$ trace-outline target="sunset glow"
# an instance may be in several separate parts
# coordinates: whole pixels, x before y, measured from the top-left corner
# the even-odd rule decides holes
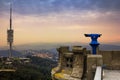
[[[99,40],[100,42],[105,43],[112,42],[120,42],[120,28],[119,23],[120,25],[120,1],[118,0],[106,0],[106,4],[103,0],[95,0],[100,4],[98,7],[98,3],[94,4],[93,0],[14,0],[13,3],[13,19],[14,39],[14,44],[17,45],[31,43],[37,43],[37,42],[41,43],[45,43],[68,42],[86,42],[90,41],[86,38],[84,36],[85,33],[98,33],[102,34],[101,38]],[[0,0],[0,37],[0,46],[6,46],[7,44],[7,30],[9,27],[9,5],[6,3],[9,3],[9,0]],[[86,5],[85,7],[80,4],[82,4]],[[104,6],[106,5],[107,3],[109,7]],[[56,4],[60,3],[59,4],[59,5]],[[108,8],[111,7],[111,9]],[[26,3],[29,2],[31,3]]]

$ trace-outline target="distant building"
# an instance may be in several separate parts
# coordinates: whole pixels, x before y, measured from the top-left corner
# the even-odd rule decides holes
[[[42,58],[46,58],[51,59],[53,58],[53,55],[48,53],[37,53],[32,55],[33,56]]]

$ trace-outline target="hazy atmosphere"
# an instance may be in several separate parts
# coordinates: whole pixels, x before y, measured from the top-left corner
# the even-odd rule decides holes
[[[98,40],[102,43],[116,43],[116,44],[120,43],[120,25],[119,27],[120,21],[120,0],[0,0],[0,46],[6,46],[7,44],[7,30],[9,27],[9,8],[10,1],[12,2],[13,12],[13,19],[14,39],[14,45],[19,45],[33,43],[56,43],[73,42],[88,43],[90,39],[84,37],[85,32],[86,33],[98,33],[102,34],[101,38]]]
[[[120,80],[120,0],[0,0],[0,80]]]

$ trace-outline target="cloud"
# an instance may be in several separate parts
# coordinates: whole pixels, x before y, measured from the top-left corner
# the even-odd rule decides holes
[[[24,14],[38,14],[40,15],[54,13],[58,13],[64,11],[70,11],[74,10],[72,11],[76,10],[81,11],[87,10],[91,11],[90,10],[102,11],[106,12],[109,11],[120,11],[120,0],[15,0],[13,3],[14,11],[17,13],[26,15]],[[7,3],[11,1],[8,0],[0,0],[0,11],[7,11],[9,8],[9,6],[5,5]]]

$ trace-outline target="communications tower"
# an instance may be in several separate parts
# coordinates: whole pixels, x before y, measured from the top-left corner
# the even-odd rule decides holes
[[[11,58],[12,56],[12,51],[13,39],[13,34],[14,30],[12,28],[12,4],[10,4],[10,27],[7,31],[7,41],[9,45],[9,56],[7,57]]]

